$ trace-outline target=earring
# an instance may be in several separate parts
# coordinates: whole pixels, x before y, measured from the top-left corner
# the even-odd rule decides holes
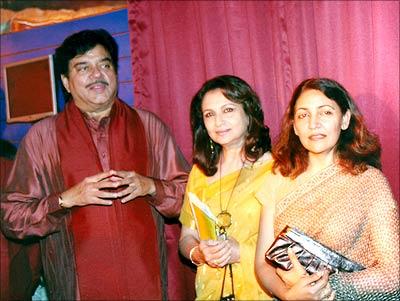
[[[211,153],[211,156],[214,156],[215,154],[215,150],[214,143],[210,138],[209,141],[209,145]]]

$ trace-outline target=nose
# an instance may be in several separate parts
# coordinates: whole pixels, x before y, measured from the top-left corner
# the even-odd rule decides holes
[[[91,72],[90,76],[93,78],[99,78],[101,76],[101,72],[99,68],[97,66],[93,66],[91,70]]]
[[[309,119],[309,128],[312,129],[319,128],[320,126],[320,115],[318,114],[312,114]]]
[[[216,114],[215,117],[215,125],[218,127],[222,125],[224,121],[223,114]]]

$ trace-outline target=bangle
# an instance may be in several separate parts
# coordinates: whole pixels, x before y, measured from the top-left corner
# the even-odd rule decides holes
[[[59,196],[58,201],[59,206],[64,209],[67,207],[64,207],[64,203],[62,198],[60,194]]]
[[[189,253],[189,257],[191,261],[194,265],[199,266],[203,264],[200,263],[196,263],[193,259],[192,257],[194,252],[196,248],[200,248],[199,247],[197,244],[196,246],[192,247]]]

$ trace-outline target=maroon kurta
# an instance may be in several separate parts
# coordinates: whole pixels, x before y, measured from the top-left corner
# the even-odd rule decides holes
[[[60,161],[60,155],[57,148],[57,137],[55,127],[55,117],[44,120],[35,125],[26,136],[21,144],[13,170],[5,201],[2,205],[3,226],[6,234],[13,237],[24,238],[33,235],[45,237],[42,241],[43,261],[46,279],[48,286],[50,299],[75,299],[77,295],[76,285],[79,281],[75,278],[76,266],[73,253],[74,247],[72,232],[68,230],[71,220],[71,210],[59,209],[58,204],[58,196],[65,188]],[[157,210],[153,210],[154,221],[148,221],[157,225],[159,258],[145,258],[154,261],[161,267],[163,298],[167,293],[167,277],[166,244],[164,236],[164,223],[159,213],[167,217],[175,217],[179,214],[186,181],[188,167],[167,129],[152,113],[136,110],[144,126],[148,152],[148,175],[155,179],[156,187],[156,196],[147,201]],[[93,285],[101,287],[98,279],[107,281],[106,274],[99,277]],[[175,258],[177,251],[175,242],[169,255]],[[146,290],[146,287],[139,287],[128,279],[130,285],[141,291]],[[174,285],[185,285],[185,283],[169,283],[176,292]],[[146,225],[140,225],[139,231],[146,231]],[[137,260],[143,262],[144,258],[130,258],[133,262]],[[143,268],[139,268],[137,274],[146,273]],[[109,226],[105,220],[105,227]]]
[[[17,300],[27,300],[31,298],[40,280],[40,276],[42,268],[41,264],[39,243],[30,241],[22,243],[18,241],[6,239],[7,238],[0,232],[0,252],[1,256],[0,265],[1,272],[0,277],[0,301]],[[7,180],[13,164],[13,161],[0,157],[0,189],[2,194],[5,188]]]

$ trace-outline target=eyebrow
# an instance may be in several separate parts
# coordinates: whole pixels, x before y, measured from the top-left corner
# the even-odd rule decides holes
[[[73,65],[73,68],[83,65],[85,65],[89,63],[86,61],[82,61],[84,62],[78,62]],[[99,62],[99,63],[106,62],[110,62],[111,64],[111,58],[109,57],[106,57],[102,58]]]
[[[77,62],[79,63],[75,63],[73,66],[74,68],[80,66],[80,65],[84,65],[88,63],[86,62]]]
[[[110,57],[106,57],[101,60],[99,61],[101,62],[105,62],[106,61],[111,62],[111,58]]]
[[[317,107],[319,109],[326,107],[328,107],[334,110],[336,109],[332,106],[327,104],[326,105],[322,105]],[[308,110],[308,108],[300,107],[299,108],[295,108],[295,111],[302,110]]]
[[[240,106],[241,105],[231,102],[233,103],[228,103],[223,105],[220,107],[222,110],[228,107],[234,106],[236,108]],[[206,112],[210,112],[210,111],[214,112],[216,110],[208,108],[207,108],[203,109],[205,110],[201,109],[202,113]]]

